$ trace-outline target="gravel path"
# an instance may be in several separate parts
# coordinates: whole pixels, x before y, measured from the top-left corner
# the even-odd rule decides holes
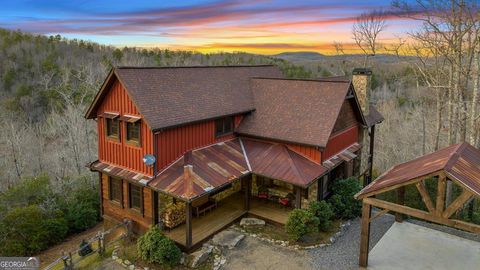
[[[315,249],[310,251],[309,254],[312,258],[312,267],[315,269],[333,269],[337,270],[352,269],[358,269],[358,263],[360,227],[360,220],[359,218],[352,220],[351,225],[339,239],[332,245],[322,248]],[[374,247],[375,245],[381,238],[394,222],[394,216],[390,215],[384,215],[375,219],[371,224],[370,249]]]

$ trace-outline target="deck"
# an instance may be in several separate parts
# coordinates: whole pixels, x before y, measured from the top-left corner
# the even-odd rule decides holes
[[[244,197],[242,193],[237,193],[219,202],[217,208],[198,218],[193,217],[192,222],[192,245],[193,247],[197,246],[215,234],[231,224],[248,213],[244,209]],[[292,208],[286,208],[278,204],[268,201],[261,201],[252,197],[250,203],[250,210],[248,214],[282,225],[286,223],[289,214]],[[179,244],[185,247],[186,241],[186,225],[182,224],[172,230],[164,232],[167,236]]]
[[[198,244],[203,242],[216,233],[246,214],[244,207],[244,202],[241,196],[233,195],[217,203],[218,207],[215,209],[198,218],[194,217],[192,220],[192,246],[196,246]],[[186,241],[186,232],[185,223],[169,231],[164,232],[167,236],[179,244],[185,247]]]
[[[270,201],[260,200],[251,197],[249,214],[271,221],[277,224],[283,225],[287,223],[289,213],[294,209],[290,207],[285,207],[279,204]]]

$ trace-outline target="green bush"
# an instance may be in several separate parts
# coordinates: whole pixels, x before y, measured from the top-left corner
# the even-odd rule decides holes
[[[293,240],[297,241],[303,236],[309,233],[316,232],[318,231],[319,221],[317,217],[309,211],[302,209],[294,209],[289,215],[287,222],[285,225],[285,229],[287,233]]]
[[[153,227],[137,240],[137,250],[139,255],[142,259],[152,263],[157,263],[167,267],[172,267],[176,265],[180,262],[181,255],[181,251],[175,244],[172,240],[164,236],[158,227]]]
[[[309,211],[318,218],[319,224],[319,230],[324,231],[328,231],[331,227],[332,223],[331,221],[335,214],[331,205],[325,201],[323,200],[319,202],[317,201],[311,201],[309,204],[308,212]]]
[[[355,199],[354,195],[361,190],[361,186],[359,180],[354,177],[350,177],[350,178],[339,180],[333,183],[332,189],[333,195],[328,201],[332,206],[336,216],[338,218],[348,219],[356,217],[361,214],[361,202]]]
[[[72,190],[73,197],[65,199],[62,203],[62,209],[65,214],[65,219],[67,220],[70,232],[74,233],[83,231],[92,227],[100,220],[100,211],[99,198],[97,190],[87,187],[80,186]]]

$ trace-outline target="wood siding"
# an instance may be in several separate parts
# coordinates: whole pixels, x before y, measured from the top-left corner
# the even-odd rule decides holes
[[[99,116],[97,120],[98,130],[99,153],[98,151],[99,160],[108,163],[120,166],[130,170],[152,176],[153,174],[153,168],[147,166],[143,163],[142,159],[145,154],[153,154],[153,134],[145,121],[141,120],[141,147],[138,147],[126,144],[126,132],[125,123],[120,122],[120,140],[116,141],[106,137],[105,126],[105,119]],[[140,113],[122,85],[117,81],[112,84],[111,89],[104,99],[98,110],[97,114],[99,115],[104,112],[114,112],[123,115],[127,114],[141,117]]]
[[[322,154],[323,161],[328,159],[337,153],[351,145],[359,140],[359,127],[360,126],[356,125],[337,133],[332,135],[328,141],[327,146],[324,150]]]
[[[160,171],[171,163],[176,160],[186,152],[190,150],[223,141],[229,140],[235,137],[234,133],[216,138],[215,134],[215,120],[202,122],[166,130],[154,135],[157,146],[157,161],[158,171]],[[240,115],[235,117],[234,122],[236,128],[240,123],[243,117]]]
[[[356,115],[351,101],[347,99],[342,105],[340,112],[333,129],[332,134],[335,134],[341,131],[356,125],[360,122]]]
[[[109,187],[109,176],[105,174],[101,174],[102,182],[102,202],[104,215],[121,222],[126,218],[133,221],[133,228],[135,232],[145,232],[152,223],[152,219],[153,215],[152,210],[152,190],[146,187],[142,187],[143,195],[143,215],[140,211],[129,208],[128,195],[128,181],[122,179],[123,193],[123,200],[122,204],[110,200]]]
[[[286,144],[287,147],[303,156],[304,156],[318,163],[322,162],[321,161],[321,154],[320,150],[314,147],[310,146],[306,146],[294,144]]]

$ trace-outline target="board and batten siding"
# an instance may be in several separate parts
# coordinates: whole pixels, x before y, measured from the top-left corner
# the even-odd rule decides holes
[[[141,147],[134,146],[126,144],[126,125],[121,120],[120,127],[120,141],[116,141],[107,137],[105,129],[105,119],[99,116],[97,120],[98,130],[98,151],[99,160],[110,164],[117,165],[124,168],[147,175],[153,176],[153,168],[145,165],[142,160],[143,156],[147,154],[153,154],[153,134],[143,118],[141,121]],[[121,115],[125,114],[142,117],[138,110],[126,91],[117,79],[112,85],[110,90],[99,107],[97,113],[99,115],[104,112],[113,112]]]
[[[155,134],[155,141],[157,145],[157,151],[158,155],[157,160],[158,171],[160,171],[190,150],[206,146],[223,141],[232,139],[236,136],[232,134],[219,137],[215,137],[215,120],[210,120],[208,121],[200,122],[165,130]],[[238,115],[234,117],[235,128],[239,125],[244,116]]]
[[[359,141],[359,127],[360,126],[356,125],[351,127],[332,135],[329,139],[327,145],[322,154],[323,160],[324,161],[328,159],[346,148],[355,143]]]
[[[295,144],[286,144],[287,147],[303,156],[308,158],[313,161],[317,163],[321,163],[321,153],[319,149],[311,146],[307,146]]]
[[[102,189],[102,197],[103,215],[121,222],[126,218],[133,221],[133,230],[136,232],[145,232],[149,227],[152,224],[153,216],[152,210],[153,194],[152,190],[146,187],[142,187],[143,193],[143,213],[137,210],[131,209],[129,208],[128,181],[122,179],[123,195],[123,202],[120,203],[110,200],[109,176],[107,174],[101,173]]]

